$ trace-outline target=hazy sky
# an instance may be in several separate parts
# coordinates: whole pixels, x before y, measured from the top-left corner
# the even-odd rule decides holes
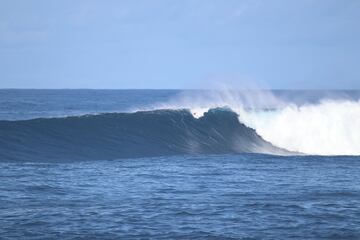
[[[207,87],[209,82],[229,82],[235,86],[246,81],[266,88],[284,88],[289,89],[310,88],[345,89],[360,88],[360,0],[174,0],[42,0],[0,0],[0,88],[198,88]]]

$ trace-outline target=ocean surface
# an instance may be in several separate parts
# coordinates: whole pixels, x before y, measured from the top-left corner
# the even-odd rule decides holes
[[[0,93],[0,239],[360,239],[360,91],[259,91],[149,90],[21,90],[3,89]]]

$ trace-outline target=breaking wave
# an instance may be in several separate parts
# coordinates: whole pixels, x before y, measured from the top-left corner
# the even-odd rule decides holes
[[[247,126],[253,128],[265,140],[280,148],[295,152],[314,155],[360,155],[360,101],[358,96],[350,97],[346,95],[340,96],[336,95],[323,98],[320,97],[317,101],[307,102],[308,96],[306,96],[305,101],[292,102],[287,99],[280,98],[269,91],[240,91],[223,90],[221,91],[208,91],[201,94],[194,95],[187,93],[167,103],[160,103],[154,107],[173,108],[183,107],[190,108],[195,117],[201,117],[208,109],[217,107],[226,106],[230,108],[238,114],[239,120]],[[313,91],[315,96],[317,91]],[[289,96],[295,98],[298,96]]]
[[[275,96],[271,92],[257,91],[205,91],[201,94],[197,91],[192,94],[186,93],[175,98],[171,101],[148,106],[125,113],[112,113],[56,118],[44,118],[16,121],[0,121],[0,161],[50,161],[110,159],[161,156],[187,154],[263,153],[284,155],[289,154],[332,155],[360,155],[360,98],[321,98],[317,101],[305,102],[291,102]]]

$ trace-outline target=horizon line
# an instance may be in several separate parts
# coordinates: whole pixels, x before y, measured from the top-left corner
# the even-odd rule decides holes
[[[0,88],[0,90],[126,90],[158,90],[177,91],[181,90],[185,91],[189,91],[210,90],[208,91],[215,90],[220,90],[222,89],[210,88]],[[297,88],[243,88],[233,88],[230,90],[248,90],[252,91],[253,90],[258,91],[256,90],[265,91],[360,91],[360,88],[349,89],[343,88],[345,89],[329,88],[301,88],[303,89]]]

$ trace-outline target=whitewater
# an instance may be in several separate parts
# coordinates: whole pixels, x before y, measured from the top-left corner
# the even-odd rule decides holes
[[[308,154],[321,155],[360,155],[360,101],[337,101],[327,100],[315,105],[310,105],[300,106],[292,105],[272,111],[250,111],[240,110],[240,119],[249,126],[255,128],[258,134],[275,145],[292,151],[296,151]]]

